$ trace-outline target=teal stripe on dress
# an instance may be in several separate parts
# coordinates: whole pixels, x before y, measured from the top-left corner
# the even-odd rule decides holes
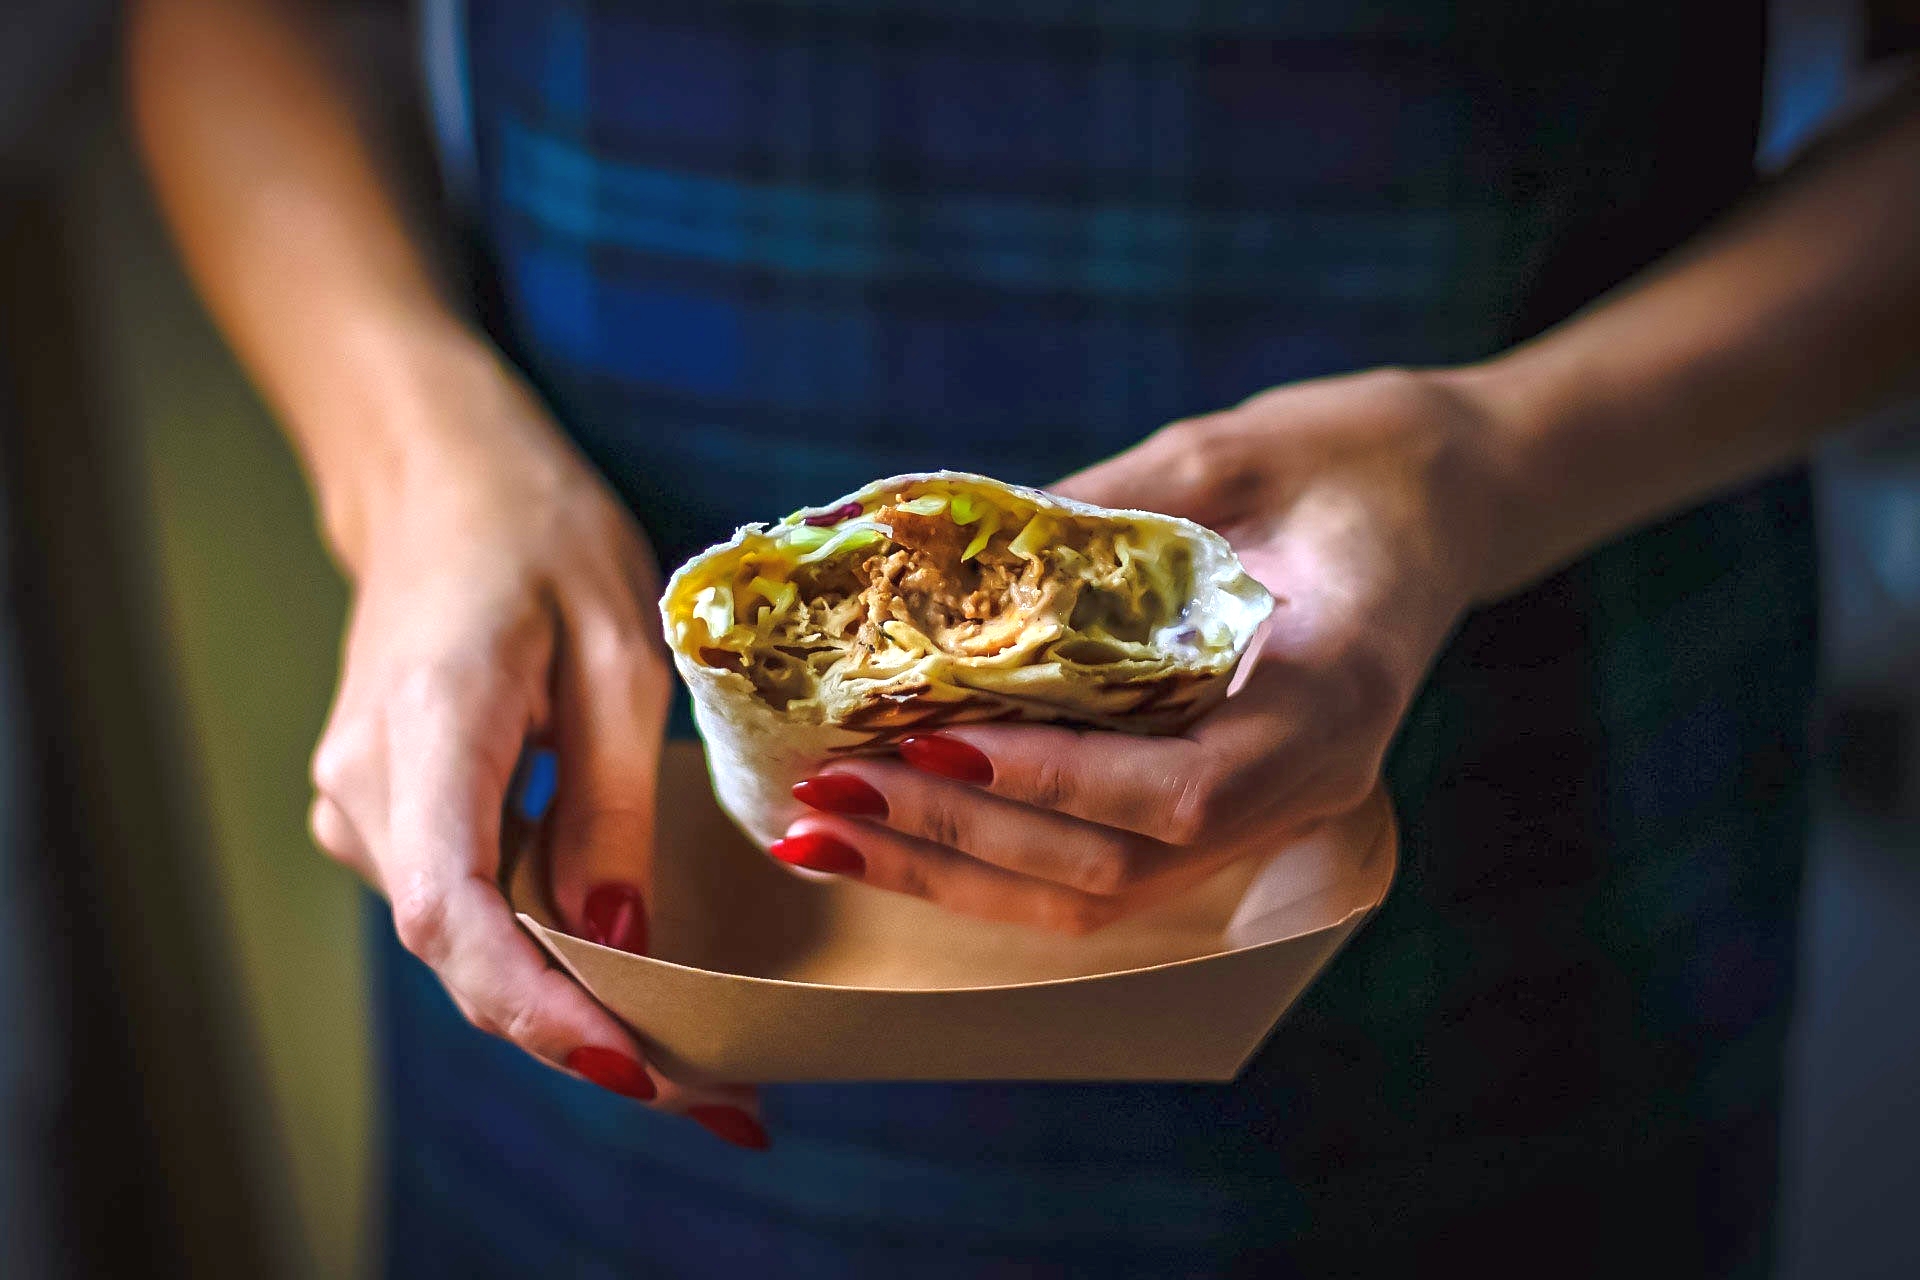
[[[1485,310],[1476,300],[1506,294],[1511,286],[1501,255],[1508,229],[1532,214],[1514,206],[1473,208],[1208,211],[1129,202],[1047,201],[958,193],[918,202],[903,217],[901,197],[878,192],[725,179],[624,163],[566,139],[505,121],[500,132],[502,191],[513,210],[556,233],[646,253],[808,276],[876,281],[954,278],[997,288],[1070,291],[1111,298],[1161,296],[1275,298],[1290,290],[1328,303],[1419,304],[1446,297],[1451,311]]]

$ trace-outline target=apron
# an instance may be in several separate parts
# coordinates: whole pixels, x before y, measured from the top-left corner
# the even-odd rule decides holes
[[[677,0],[600,4],[445,0],[428,12],[437,98],[494,334],[648,529],[665,568],[745,523],[822,501],[885,473],[950,466],[1040,485],[1132,444],[1157,426],[1290,380],[1378,365],[1472,361],[1539,331],[1691,235],[1748,186],[1760,95],[1763,6],[1620,4],[1139,0]],[[1802,728],[1813,672],[1813,588],[1807,488],[1789,474],[1648,529],[1465,621],[1406,721],[1387,769],[1403,829],[1403,871],[1387,903],[1232,1085],[791,1085],[764,1092],[772,1152],[754,1156],[545,1069],[467,1027],[374,906],[385,1119],[387,1266],[394,1275],[1171,1276],[1318,1274],[1463,1264],[1580,1274],[1653,1260],[1674,1273],[1766,1275],[1805,805]]]

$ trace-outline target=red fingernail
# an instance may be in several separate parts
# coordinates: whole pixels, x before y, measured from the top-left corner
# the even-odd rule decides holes
[[[994,775],[992,764],[984,754],[965,742],[943,735],[907,737],[898,744],[899,755],[906,763],[927,772],[967,783],[983,785],[992,782]]]
[[[792,793],[796,799],[817,810],[846,815],[885,818],[889,811],[886,800],[877,790],[860,778],[849,774],[828,774],[806,779],[794,784]]]
[[[657,1087],[639,1062],[619,1051],[597,1046],[583,1046],[569,1053],[565,1060],[566,1067],[603,1088],[626,1097],[644,1102],[653,1100],[657,1094]]]
[[[751,1150],[767,1150],[771,1144],[765,1128],[744,1110],[723,1105],[700,1105],[688,1108],[686,1115],[716,1136],[736,1146]]]
[[[596,886],[588,893],[583,907],[581,923],[583,935],[588,941],[636,954],[645,954],[648,944],[648,923],[642,895],[633,886],[617,882],[607,882]]]
[[[795,866],[826,873],[859,875],[865,871],[865,860],[859,852],[842,841],[819,832],[805,832],[773,841],[768,850],[771,856]]]

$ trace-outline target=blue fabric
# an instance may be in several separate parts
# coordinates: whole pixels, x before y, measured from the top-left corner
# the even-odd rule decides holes
[[[669,566],[745,521],[816,503],[889,471],[950,465],[1040,484],[1128,445],[1165,420],[1222,407],[1276,382],[1373,365],[1472,360],[1548,325],[1690,234],[1748,183],[1761,63],[1758,6],[1446,5],[1434,0],[1114,4],[744,0],[596,5],[475,0],[466,23],[477,230],[495,333],[644,522]],[[790,1086],[766,1091],[772,1153],[751,1156],[557,1075],[468,1030],[419,966],[383,941],[379,969],[388,1106],[388,1267],[395,1275],[1173,1276],[1433,1270],[1460,1257],[1579,1275],[1655,1256],[1677,1273],[1764,1274],[1775,1169],[1773,1118],[1791,976],[1813,623],[1806,487],[1791,475],[1666,522],[1463,624],[1402,731],[1388,767],[1403,826],[1404,868],[1389,903],[1232,1086]]]

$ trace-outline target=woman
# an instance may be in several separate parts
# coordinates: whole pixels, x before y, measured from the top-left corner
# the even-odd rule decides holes
[[[299,22],[265,0],[149,0],[132,40],[137,114],[161,198],[213,312],[288,426],[355,599],[339,695],[315,762],[315,838],[387,897],[398,941],[380,954],[389,1133],[388,1267],[397,1274],[1174,1275],[1357,1271],[1525,1256],[1574,1273],[1653,1255],[1679,1272],[1764,1274],[1802,816],[1800,727],[1812,662],[1805,485],[1789,474],[1673,517],[1671,512],[1792,458],[1813,433],[1891,395],[1914,367],[1916,118],[1898,110],[1788,187],[1569,322],[1562,319],[1695,235],[1748,188],[1762,49],[1758,6],[1687,5],[1685,14],[1407,4],[1207,7],[869,5],[847,2],[554,6],[503,0],[429,7],[446,153],[483,262],[484,332],[433,271],[340,76]],[[1224,531],[1286,604],[1241,693],[1183,738],[1153,741],[1021,726],[960,728],[906,759],[846,765],[779,852],[980,914],[1092,928],[1357,801],[1384,770],[1403,818],[1403,873],[1388,904],[1233,1086],[684,1086],[648,1069],[639,1043],[534,951],[491,886],[502,802],[524,745],[550,741],[560,768],[547,834],[557,902],[578,931],[643,949],[654,766],[673,695],[652,612],[658,572],[742,522],[818,502],[879,474],[936,466],[974,469],[1103,502],[1188,514]]]

